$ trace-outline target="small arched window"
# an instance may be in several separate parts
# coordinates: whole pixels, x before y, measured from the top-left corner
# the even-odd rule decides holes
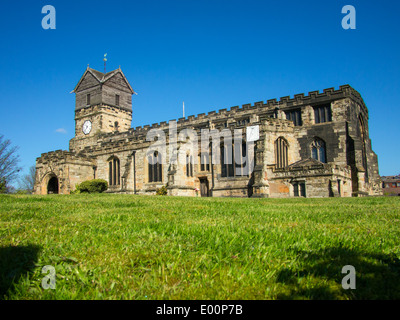
[[[120,185],[120,160],[116,157],[111,157],[109,161],[109,185],[111,186],[115,186]]]
[[[276,162],[276,168],[284,168],[288,166],[288,144],[285,138],[279,137],[275,142],[275,155],[276,159],[275,164]]]
[[[316,138],[315,138],[311,145],[311,152],[312,158],[321,162],[326,163],[326,147],[325,143],[322,139]]]

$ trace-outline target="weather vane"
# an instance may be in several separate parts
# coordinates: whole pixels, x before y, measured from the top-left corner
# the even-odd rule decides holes
[[[106,55],[107,57],[107,53],[104,54],[104,60],[103,58],[104,64],[104,73],[106,73],[106,64],[107,60]]]

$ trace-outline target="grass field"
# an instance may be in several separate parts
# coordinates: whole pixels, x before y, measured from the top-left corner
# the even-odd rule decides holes
[[[400,299],[400,197],[304,199],[270,199],[196,198],[100,194],[94,195],[45,196],[0,195],[0,299],[138,299],[142,300],[167,299]],[[356,271],[356,289],[343,290],[342,285],[342,268],[346,265],[353,265]],[[56,273],[56,290],[42,288],[42,267],[46,265],[54,266]]]

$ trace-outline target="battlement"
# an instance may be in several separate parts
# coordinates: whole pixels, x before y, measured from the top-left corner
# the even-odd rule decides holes
[[[337,91],[333,87],[322,90],[324,92],[312,91],[306,95],[303,93],[294,95],[293,98],[286,96],[276,99],[270,99],[265,102],[261,101],[250,104],[245,104],[241,106],[232,106],[229,110],[225,108],[196,115],[192,115],[158,123],[154,123],[150,125],[138,126],[135,128],[131,128],[127,131],[123,132],[113,132],[101,134],[98,142],[103,143],[110,142],[116,138],[121,141],[137,141],[143,139],[149,130],[154,129],[168,130],[170,121],[176,121],[178,129],[186,126],[195,128],[205,124],[207,125],[209,121],[217,123],[225,119],[238,119],[250,116],[255,113],[264,119],[268,119],[274,112],[277,107],[281,110],[289,109],[310,105],[317,105],[340,99],[349,98],[358,103],[368,112],[361,95],[349,85],[341,85]],[[282,121],[281,119],[273,119],[275,120]]]
[[[54,150],[56,151],[51,151],[47,153],[42,153],[40,157],[38,158],[37,159],[38,163],[41,163],[49,161],[60,160],[68,159],[75,160],[91,160],[91,158],[84,155],[77,155],[76,153],[64,150]]]
[[[182,126],[199,122],[199,123],[205,120],[210,121],[217,120],[223,118],[239,117],[244,116],[248,113],[253,113],[255,110],[257,114],[262,113],[272,113],[277,106],[282,110],[288,109],[296,106],[315,105],[326,102],[346,98],[350,98],[359,104],[364,108],[366,113],[369,113],[360,94],[349,85],[341,85],[337,91],[334,87],[323,89],[323,92],[315,91],[308,92],[307,96],[303,93],[295,94],[292,99],[290,96],[285,96],[278,99],[271,99],[265,101],[267,102],[260,101],[253,104],[245,104],[240,107],[238,106],[232,106],[229,110],[225,108],[215,111],[211,111],[207,113],[201,113],[197,115],[192,115],[185,117],[178,118],[177,120],[169,120],[172,121],[177,121],[177,126]],[[154,128],[165,129],[168,125],[169,122],[163,121],[165,122],[156,123],[151,125],[139,126],[134,129],[132,128],[128,131],[131,133],[142,133]]]
[[[58,149],[60,150],[51,151],[46,153],[42,153],[41,156],[42,158],[49,157],[56,157],[61,156],[61,157],[72,154],[72,153],[66,150],[64,150]]]

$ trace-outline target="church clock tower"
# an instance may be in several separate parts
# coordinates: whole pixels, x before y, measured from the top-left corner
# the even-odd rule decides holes
[[[135,93],[120,68],[107,73],[103,73],[88,67],[73,91],[76,95],[75,112],[75,136],[70,142],[70,149],[78,152],[86,147],[96,143],[96,138],[98,134],[104,133],[128,131],[131,127],[132,115],[132,94]]]

